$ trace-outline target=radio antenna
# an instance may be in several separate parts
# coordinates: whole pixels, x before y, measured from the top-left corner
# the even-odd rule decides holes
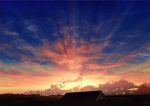
[[[82,71],[82,69],[80,75],[80,79],[81,85],[80,83],[80,88],[82,88],[82,73],[83,75]]]

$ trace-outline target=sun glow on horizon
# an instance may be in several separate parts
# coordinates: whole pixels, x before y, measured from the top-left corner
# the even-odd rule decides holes
[[[62,91],[77,90],[86,88],[95,89],[104,84],[114,82],[123,79],[138,85],[145,83],[150,83],[150,41],[149,30],[150,26],[149,15],[150,11],[149,4],[133,2],[133,3],[128,2],[124,3],[116,1],[115,3],[100,1],[101,2],[86,3],[78,2],[74,4],[74,1],[67,1],[63,3],[54,1],[50,2],[45,2],[39,1],[28,5],[28,0],[26,3],[16,2],[11,3],[7,2],[0,2],[0,93],[18,93],[32,90],[36,91],[43,90],[47,90],[51,92],[55,89],[60,92]]]

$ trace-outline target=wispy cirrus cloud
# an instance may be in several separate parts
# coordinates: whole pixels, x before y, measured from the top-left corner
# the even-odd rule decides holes
[[[18,83],[23,87],[18,89],[23,90],[28,89],[24,86],[30,86],[29,89],[47,88],[49,84],[56,84],[60,85],[65,89],[69,89],[72,87],[77,87],[81,85],[81,75],[82,73],[83,86],[98,86],[98,84],[127,78],[131,81],[137,83],[148,82],[149,74],[149,52],[150,54],[149,45],[149,16],[148,17],[149,9],[142,8],[148,6],[145,3],[140,5],[132,3],[122,4],[118,5],[118,3],[114,2],[115,5],[104,3],[104,5],[98,4],[89,5],[85,4],[84,6],[79,3],[78,6],[74,5],[71,9],[63,4],[51,3],[55,6],[50,6],[44,3],[36,6],[31,3],[31,5],[22,4],[23,6],[16,5],[12,6],[8,3],[4,4],[1,8],[0,13],[4,13],[0,18],[0,82],[3,82],[2,86],[7,86],[7,84],[13,85],[13,89],[17,89]]]

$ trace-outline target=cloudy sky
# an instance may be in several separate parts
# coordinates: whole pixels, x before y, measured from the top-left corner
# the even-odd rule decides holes
[[[54,1],[48,2],[22,2],[8,2],[1,1],[0,4],[0,93],[16,93],[31,90],[43,90],[48,88],[52,84],[58,85],[62,89],[66,90],[75,87],[82,87],[91,85],[96,87],[100,84],[102,84],[123,79],[139,84],[149,82],[150,76],[150,2],[139,2],[135,1],[129,2],[120,2],[122,1],[104,2],[74,2],[58,2]]]

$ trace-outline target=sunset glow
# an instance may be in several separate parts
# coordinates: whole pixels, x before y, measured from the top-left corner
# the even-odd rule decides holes
[[[136,2],[126,2],[124,3],[119,1],[110,3],[104,2],[95,3],[85,2],[22,2],[0,2],[0,93],[21,93],[32,90],[35,91],[48,89],[51,85],[55,85],[61,89],[66,90],[85,87],[88,86],[99,87],[99,85],[109,82],[117,81],[121,79],[125,79],[138,85],[144,83],[150,83],[150,73],[150,23],[149,18],[150,8],[148,8],[149,4]]]

